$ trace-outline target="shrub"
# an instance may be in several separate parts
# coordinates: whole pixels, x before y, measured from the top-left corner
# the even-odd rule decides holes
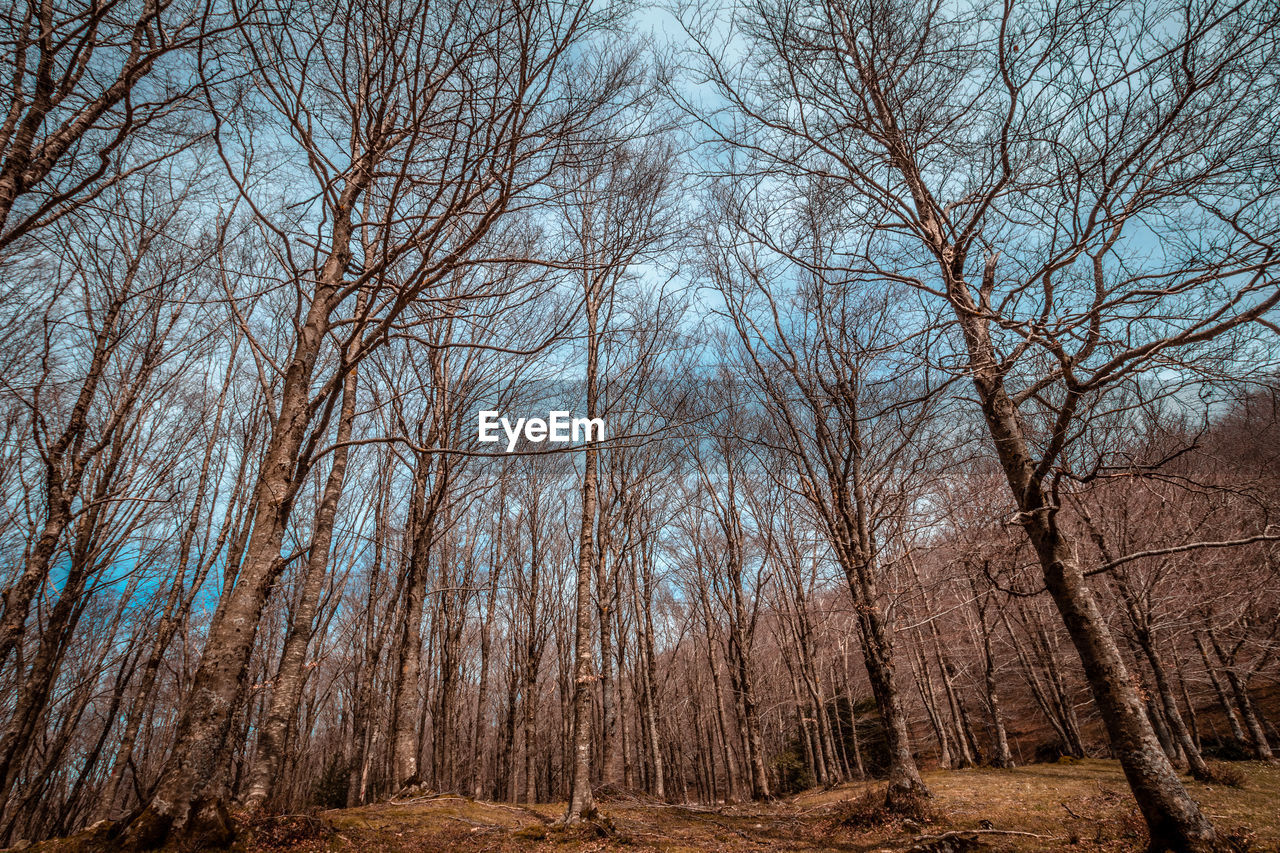
[[[780,796],[787,796],[814,787],[816,783],[812,774],[797,749],[789,748],[773,756],[771,763],[777,780],[775,793]]]
[[[320,777],[312,788],[310,800],[311,804],[322,809],[332,809],[345,808],[347,804],[349,767],[343,759],[334,755],[326,762]]]
[[[859,830],[883,826],[890,823],[909,820],[919,823],[931,823],[934,819],[933,811],[925,798],[913,792],[908,793],[889,789],[876,790],[872,789],[859,797],[841,803],[832,815],[831,827]]]
[[[1252,756],[1245,744],[1230,736],[1221,738],[1208,737],[1203,739],[1201,743],[1201,752],[1204,757],[1216,759],[1223,761],[1242,761],[1247,760]]]
[[[1210,773],[1209,778],[1202,781],[1235,788],[1244,788],[1245,775],[1238,767],[1216,761],[1208,764]]]

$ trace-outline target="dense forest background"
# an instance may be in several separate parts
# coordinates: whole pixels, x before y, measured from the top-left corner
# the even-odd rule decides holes
[[[679,803],[763,799],[875,775],[894,797],[928,795],[919,767],[1008,766],[1072,755],[1119,758],[1157,849],[1213,849],[1216,833],[1178,777],[1215,778],[1207,759],[1273,759],[1280,740],[1280,306],[1280,6],[1247,0],[965,0],[755,0],[662,8],[547,1],[14,0],[0,9],[0,844],[62,836],[106,820],[119,847],[225,843],[234,811],[356,806],[408,791],[445,791],[507,802],[567,801],[566,821],[591,819],[595,793],[634,790]],[[476,440],[480,409],[526,418],[561,409],[606,422],[605,441],[570,446],[523,441],[513,454]]]

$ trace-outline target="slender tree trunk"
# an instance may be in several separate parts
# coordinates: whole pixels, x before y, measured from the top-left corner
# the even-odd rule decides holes
[[[1073,756],[1082,757],[1086,754],[1074,703],[1068,692],[1056,650],[1050,643],[1048,633],[1042,624],[1037,623],[1034,629],[1032,646],[1036,651],[1042,669],[1047,677],[1050,696],[1064,729],[1067,748]]]
[[[994,755],[992,759],[992,765],[999,768],[1010,768],[1015,765],[1010,751],[1007,733],[1004,723],[998,694],[995,662],[991,644],[991,637],[984,620],[981,633],[983,654],[984,678],[988,708],[991,716],[994,747]]]
[[[513,803],[518,802],[518,793],[514,757],[516,722],[520,677],[513,665],[509,674],[505,711],[499,738],[497,764],[498,787],[495,791],[495,799],[504,799]],[[513,637],[512,650],[512,657],[515,658],[516,645]]]
[[[726,777],[726,799],[731,801],[736,798],[739,787],[739,783],[736,758],[728,734],[728,726],[725,717],[724,699],[719,671],[711,660],[711,672],[716,708],[716,719],[717,731],[721,748]],[[708,643],[712,642],[708,637]]]
[[[420,452],[416,461],[410,527],[412,537],[405,594],[404,620],[401,624],[392,699],[393,711],[392,736],[394,787],[399,790],[422,783],[420,718],[427,710],[425,703],[420,703],[424,606],[440,513],[450,484],[450,465],[447,455]],[[432,439],[439,442],[448,419],[443,375],[436,373],[438,405],[433,412]]]
[[[1007,611],[1002,610],[1000,617],[1007,632],[1013,640],[1013,645],[1025,681],[1037,706],[1058,737],[1063,748],[1076,757],[1083,757],[1083,750],[1076,752],[1076,745],[1072,739],[1072,730],[1067,724],[1063,711],[1040,680],[1030,655],[1025,649],[1025,645],[1014,631],[1009,619]]]
[[[914,670],[918,690],[939,747],[938,765],[943,769],[952,769],[954,765],[950,747],[950,738],[942,719],[927,662],[922,652],[918,648],[914,650],[915,665]]]
[[[565,817],[566,824],[594,818],[594,804],[591,789],[592,718],[591,687],[595,677],[592,672],[591,633],[591,545],[594,508],[595,468],[595,449],[588,449],[583,491],[584,509],[579,543],[580,553],[576,594],[576,606],[572,712],[573,716],[573,731],[569,804]]]
[[[852,680],[847,652],[842,649],[841,656],[843,662],[844,692],[849,705],[851,738],[853,744],[855,765],[858,779],[863,781],[867,778],[861,750],[860,737],[858,730],[858,718],[857,703],[852,688]]]
[[[428,578],[428,555],[415,549],[409,560],[409,576],[405,588],[404,618],[396,646],[397,652],[392,701],[393,713],[392,735],[393,787],[398,790],[419,784],[421,780],[418,761],[419,743],[417,726],[422,648],[421,626]],[[427,532],[421,539],[429,538],[431,534]]]
[[[600,779],[603,784],[616,787],[622,781],[621,758],[618,743],[618,709],[613,647],[614,611],[618,598],[614,580],[611,576],[616,570],[608,565],[616,558],[609,546],[610,536],[606,530],[598,530],[600,541],[595,562],[597,597],[597,611],[600,657],[601,733],[601,756]],[[600,512],[599,525],[607,525],[606,513]]]
[[[1156,738],[1106,621],[1075,557],[1075,546],[1057,524],[1056,507],[1050,504],[1023,436],[1021,423],[996,368],[995,355],[981,311],[968,302],[968,290],[960,281],[948,280],[948,291],[957,302],[956,315],[968,347],[974,385],[1003,469],[1020,511],[1019,517],[1040,562],[1045,582],[1076,648],[1114,750],[1151,832],[1150,850],[1211,850],[1216,844],[1215,830],[1186,791]],[[994,262],[987,265],[994,276]]]
[[[1206,633],[1219,659],[1223,662],[1228,681],[1249,735],[1249,740],[1255,756],[1258,760],[1270,762],[1275,760],[1265,732],[1254,709],[1248,690],[1246,679],[1241,676],[1234,663],[1234,654],[1230,658],[1224,652],[1215,632],[1211,626]]]
[[[658,727],[659,714],[657,709],[655,645],[652,612],[652,591],[649,586],[648,572],[644,570],[642,579],[644,605],[642,614],[643,637],[642,660],[643,664],[642,681],[644,696],[643,704],[648,734],[648,744],[653,772],[652,794],[660,799],[666,799],[665,773]]]
[[[753,683],[740,629],[730,627],[730,654],[734,691],[737,698],[740,722],[746,749],[746,759],[750,776],[752,800],[767,800],[772,798],[764,763],[757,704]]]
[[[981,762],[981,757],[969,718],[968,712],[963,703],[963,699],[955,688],[954,677],[955,668],[949,655],[943,650],[941,640],[936,631],[936,622],[931,619],[930,624],[935,630],[933,637],[934,652],[938,663],[952,719],[956,732],[956,739],[961,751],[962,766],[970,766]]]
[[[531,805],[537,802],[535,765],[537,736],[536,731],[536,722],[538,703],[537,660],[531,653],[526,660],[523,693],[523,733],[525,750],[524,755],[524,802]]]
[[[1218,674],[1217,669],[1211,662],[1206,646],[1199,632],[1194,632],[1194,638],[1208,676],[1213,687],[1228,723],[1235,741],[1242,746],[1248,744],[1248,739],[1240,722],[1232,702],[1229,698]]]
[[[1184,706],[1186,710],[1186,717],[1197,751],[1202,751],[1202,743],[1198,723],[1197,714],[1188,689],[1183,662],[1175,644],[1171,649],[1173,653],[1175,672]]]
[[[485,716],[487,711],[491,649],[491,630],[494,617],[498,583],[497,555],[501,552],[500,535],[499,544],[494,550],[494,556],[490,568],[489,584],[480,629],[480,653],[481,661],[471,748],[472,796],[478,800],[483,796],[485,776],[484,746],[487,727]]]
[[[993,627],[988,619],[988,609],[991,601],[980,592],[972,572],[968,578],[978,618],[978,631],[982,653],[984,684],[987,706],[991,719],[994,754],[991,761],[992,766],[1000,768],[1011,768],[1015,765],[1010,750],[999,699],[995,658],[992,645],[992,637]]]
[[[798,685],[803,684],[805,697],[808,705],[812,740],[817,763],[815,769],[815,781],[826,788],[842,781],[830,729],[830,722],[825,711],[825,703],[814,663],[813,638],[803,587],[797,574],[793,579],[794,588],[786,598],[782,610],[785,615],[796,651],[798,678]]]
[[[850,581],[858,589],[858,620],[861,631],[864,663],[884,726],[889,759],[889,799],[905,794],[928,793],[911,751],[910,737],[895,678],[892,660],[892,641],[885,622],[877,611],[879,597],[867,565],[845,568],[855,579]]]
[[[843,775],[838,762],[830,720],[826,710],[826,700],[813,668],[812,657],[809,655],[807,671],[802,661],[802,670],[805,674],[805,681],[816,720],[815,733],[823,756],[825,768],[825,786],[833,786],[843,781]]]
[[[850,763],[848,751],[846,745],[847,738],[840,710],[838,679],[834,662],[830,666],[830,681],[834,694],[831,703],[831,709],[823,714],[832,718],[833,736],[835,746],[840,762],[843,778],[847,780],[853,778],[853,767]]]
[[[432,729],[432,784],[437,791],[456,790],[453,762],[456,706],[462,634],[465,628],[466,596],[456,589],[466,584],[447,572],[442,581],[439,616],[440,648],[439,679],[436,688]],[[447,565],[453,561],[452,555],[446,553],[441,561]]]
[[[816,785],[825,786],[825,768],[822,755],[817,747],[814,726],[816,719],[811,716],[811,704],[803,697],[798,678],[793,668],[788,661],[793,702],[799,727],[806,765]]]
[[[1148,629],[1144,627],[1136,631],[1136,639],[1147,660],[1152,672],[1158,694],[1168,723],[1184,755],[1191,773],[1194,777],[1202,781],[1212,780],[1212,774],[1186,724],[1178,708],[1166,668]]]
[[[966,710],[954,687],[953,666],[945,651],[936,619],[927,619],[927,623],[932,643],[933,656],[939,671],[954,730],[954,739],[960,754],[959,767],[973,766],[977,754],[976,741],[970,727]],[[931,608],[928,594],[910,548],[904,543],[907,562],[916,581],[927,609]]]
[[[356,404],[357,372],[353,367],[345,377],[331,466],[313,522],[313,533],[302,583],[302,592],[287,632],[267,715],[261,727],[245,805],[251,812],[261,808],[279,776],[284,759],[286,734],[295,723],[306,674],[306,655],[312,636],[321,593],[325,585],[334,525],[344,485]],[[353,357],[359,342],[357,338],[348,348],[347,357]],[[364,302],[363,297],[357,304],[358,314]]]
[[[836,551],[856,606],[864,663],[872,691],[884,724],[889,761],[887,798],[891,803],[900,796],[930,795],[912,755],[909,730],[895,679],[892,627],[883,610],[884,606],[877,581],[877,551],[872,539],[866,483],[862,468],[863,442],[861,422],[855,418],[852,422],[852,495],[844,483],[833,484],[838,504],[846,509],[842,512],[844,535],[837,538],[841,546]]]
[[[592,673],[591,626],[593,563],[596,552],[595,529],[597,510],[598,450],[592,441],[585,448],[581,516],[575,602],[573,686],[572,691],[573,731],[569,800],[563,822],[571,824],[594,818],[595,810],[591,786],[592,734],[591,728],[593,683],[597,677]],[[587,418],[597,418],[597,397],[596,380],[598,340],[596,322],[599,299],[599,284],[589,283],[585,294],[588,328],[586,387]]]
[[[1153,676],[1163,715],[1163,725],[1168,731],[1161,731],[1160,714],[1151,713],[1153,723],[1162,742],[1169,741],[1165,748],[1173,761],[1190,770],[1193,776],[1202,781],[1212,780],[1212,775],[1182,719],[1163,663],[1157,651],[1150,623],[1150,613],[1145,610],[1132,588],[1124,571],[1120,570],[1109,574],[1111,584],[1121,601],[1127,616],[1133,642],[1146,660]],[[1115,558],[1101,528],[1097,526],[1085,506],[1080,503],[1080,514],[1104,561],[1109,563]]]
[[[382,467],[383,476],[374,501],[373,536],[373,553],[369,571],[370,584],[368,598],[363,616],[363,642],[362,657],[354,668],[355,683],[352,734],[352,752],[349,762],[348,791],[347,798],[349,806],[365,804],[374,759],[373,746],[380,731],[380,721],[371,706],[387,632],[376,627],[375,616],[376,581],[382,575],[387,528],[387,510],[391,478],[385,475],[388,467]]]

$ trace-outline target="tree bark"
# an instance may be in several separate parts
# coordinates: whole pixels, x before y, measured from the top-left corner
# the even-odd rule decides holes
[[[344,485],[356,404],[357,371],[353,367],[345,376],[330,470],[313,520],[312,537],[302,583],[302,591],[286,635],[268,711],[262,723],[245,805],[251,812],[260,809],[270,795],[284,760],[287,734],[296,721],[298,706],[306,676],[306,655],[313,633],[320,596],[326,581],[334,524]],[[359,342],[357,338],[348,345],[347,358],[353,358]],[[364,300],[360,299],[357,306],[357,314],[361,310]]]
[[[1019,512],[1019,519],[1039,559],[1046,584],[1076,648],[1114,750],[1149,827],[1151,850],[1199,851],[1212,849],[1216,843],[1215,830],[1183,787],[1155,735],[1103,615],[1075,557],[1075,546],[1057,524],[1057,508],[1049,500],[1026,444],[1016,410],[996,369],[994,352],[980,309],[969,301],[968,289],[954,278],[946,283],[970,355],[970,369],[984,416]]]
[[[179,835],[187,843],[215,846],[227,844],[235,837],[227,809],[228,793],[222,771],[237,697],[246,677],[257,627],[272,585],[282,569],[281,550],[299,475],[299,456],[311,417],[311,380],[324,340],[329,331],[336,298],[352,255],[353,205],[371,178],[367,162],[359,165],[341,193],[332,226],[330,251],[319,273],[316,289],[294,342],[292,356],[285,371],[279,403],[254,492],[255,515],[240,574],[218,602],[189,695],[183,705],[169,759],[146,805],[123,827],[122,846],[133,849],[153,848]]]
[[[1252,701],[1248,693],[1247,678],[1242,677],[1236,666],[1234,653],[1229,655],[1225,653],[1213,628],[1206,629],[1208,638],[1219,658],[1223,663],[1227,678],[1249,736],[1249,740],[1255,756],[1258,760],[1270,762],[1275,760],[1265,732],[1253,707]]]
[[[592,734],[591,727],[593,682],[598,678],[592,673],[591,628],[593,561],[596,555],[595,527],[597,518],[598,450],[593,441],[585,448],[581,517],[578,541],[578,557],[575,602],[572,708],[573,718],[569,800],[563,823],[572,824],[595,818],[595,809],[591,786]],[[597,418],[597,362],[598,356],[597,313],[600,302],[600,281],[589,277],[584,286],[584,298],[588,326],[586,384],[586,400],[587,418]]]

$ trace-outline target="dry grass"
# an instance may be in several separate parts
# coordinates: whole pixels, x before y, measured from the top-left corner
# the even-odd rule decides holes
[[[564,806],[543,804],[531,809],[448,798],[404,804],[390,804],[326,813],[336,832],[322,849],[363,853],[410,851],[660,851],[664,853],[737,853],[741,851],[824,851],[981,850],[1026,852],[1071,849],[1083,851],[1129,851],[1142,848],[1146,833],[1116,762],[1085,760],[1001,770],[934,771],[925,775],[935,798],[919,816],[881,815],[876,808],[881,789],[871,784],[853,784],[826,791],[811,791],[782,802],[764,805],[748,804],[711,809],[665,805],[621,796],[601,805],[605,827],[566,831],[554,825]],[[1280,768],[1252,763],[1232,765],[1243,775],[1242,787],[1186,783],[1224,835],[1247,851],[1280,851]]]
[[[1146,833],[1115,761],[1085,760],[1001,770],[934,771],[924,775],[934,797],[918,815],[883,815],[875,807],[884,789],[873,784],[852,784],[825,791],[811,791],[782,802],[709,808],[675,806],[619,795],[601,803],[602,821],[596,825],[568,830],[555,825],[564,805],[549,804],[528,808],[446,796],[327,812],[310,819],[282,819],[250,827],[243,846],[244,853],[453,853],[506,853],[510,851],[633,851],[639,853],[738,853],[745,851],[818,851],[948,853],[956,851],[1131,851],[1143,848]],[[1280,852],[1280,767],[1241,762],[1241,788],[1187,781],[1189,789],[1235,848],[1251,853]],[[37,847],[45,853],[62,853],[86,847],[72,839]]]
[[[530,809],[447,798],[326,813],[336,832],[319,849],[365,853],[411,851],[629,850],[668,853],[718,853],[722,851],[858,851],[951,849],[1017,851],[1127,851],[1142,848],[1146,833],[1116,763],[1108,761],[1086,760],[1002,770],[936,771],[925,775],[935,798],[919,816],[883,815],[874,807],[881,795],[874,785],[854,784],[827,791],[811,791],[780,803],[706,809],[665,805],[621,798],[602,804],[605,826],[566,831],[553,825],[563,807],[549,804]],[[1280,851],[1280,767],[1241,763],[1242,787],[1187,783],[1224,835],[1247,851]]]

